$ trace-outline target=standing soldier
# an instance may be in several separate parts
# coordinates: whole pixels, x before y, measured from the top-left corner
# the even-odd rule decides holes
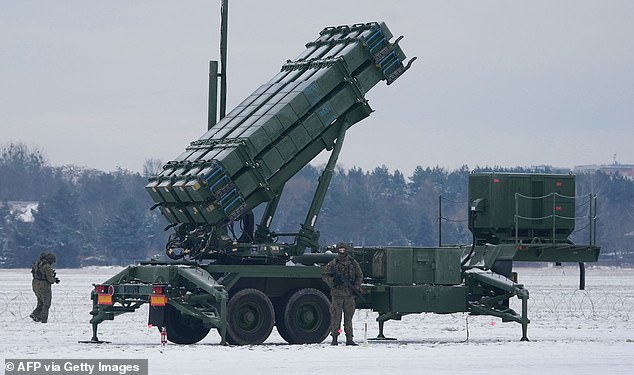
[[[346,335],[346,345],[357,346],[353,339],[352,319],[356,309],[355,298],[355,294],[359,294],[359,289],[361,285],[363,277],[362,271],[357,261],[348,254],[348,244],[340,242],[337,246],[338,257],[329,262],[326,266],[322,277],[331,289],[331,330],[332,340],[331,345],[339,345],[337,340],[340,330],[341,319],[342,311],[344,318],[344,331]]]
[[[54,254],[49,252],[42,252],[37,261],[33,263],[31,271],[33,275],[32,286],[34,292],[37,298],[37,306],[30,316],[34,321],[45,323],[47,322],[49,310],[52,298],[51,285],[60,282],[51,266],[56,262],[56,258]]]

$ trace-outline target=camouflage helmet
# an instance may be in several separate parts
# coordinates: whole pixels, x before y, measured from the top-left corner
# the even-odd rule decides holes
[[[343,242],[339,242],[336,246],[336,250],[339,254],[343,255],[347,254],[349,250],[349,246],[347,243]],[[342,249],[344,250],[341,250]]]
[[[44,252],[42,258],[47,261],[51,264],[54,264],[56,261],[56,255],[51,252]]]

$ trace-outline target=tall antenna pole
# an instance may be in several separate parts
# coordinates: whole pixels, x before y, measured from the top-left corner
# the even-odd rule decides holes
[[[218,61],[209,61],[209,83],[208,106],[208,131],[217,123],[218,105]]]
[[[221,15],[220,66],[221,71],[218,73],[218,61],[210,61],[209,70],[209,85],[208,108],[208,130],[212,128],[218,121],[225,117],[226,111],[226,97],[227,85],[226,81],[227,77],[226,71],[227,51],[227,35],[228,13],[228,0],[223,0],[221,6]],[[218,80],[220,77],[220,112],[218,120]]]
[[[225,117],[226,111],[227,76],[227,41],[228,19],[228,0],[222,0],[221,15],[221,42],[220,46],[221,60],[221,69],[220,76],[221,80],[220,85],[220,114],[219,119],[221,120]]]

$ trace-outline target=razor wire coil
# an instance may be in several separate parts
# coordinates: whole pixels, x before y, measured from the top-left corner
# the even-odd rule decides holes
[[[616,293],[594,292],[579,290],[567,291],[548,291],[532,292],[528,302],[529,318],[534,321],[543,319],[560,320],[571,318],[590,320],[630,321],[630,311],[634,311],[634,296],[623,296]],[[49,321],[54,322],[88,324],[90,317],[89,313],[92,307],[89,297],[70,292],[62,292],[54,293],[51,307],[49,311]],[[36,305],[36,298],[32,293],[23,291],[6,292],[0,291],[0,323],[21,321],[30,322],[29,315]],[[519,299],[511,298],[511,307],[520,312]],[[462,320],[461,313],[455,313],[457,321]]]

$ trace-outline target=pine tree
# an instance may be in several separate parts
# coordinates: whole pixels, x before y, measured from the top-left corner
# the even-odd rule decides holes
[[[3,202],[0,202],[0,267],[5,268],[10,268],[14,267],[17,260],[16,254],[11,250],[10,246],[11,228],[12,223],[10,211],[7,200]]]
[[[106,220],[101,235],[108,259],[111,263],[124,265],[147,257],[150,243],[153,238],[153,218],[141,205],[139,201],[130,197],[126,197],[119,202],[115,211]]]
[[[61,268],[68,267],[77,267],[80,261],[79,257],[82,252],[82,248],[86,245],[82,231],[82,223],[79,218],[79,202],[76,194],[71,186],[66,186],[57,191],[55,195],[40,202],[38,210],[34,215],[34,221],[31,230],[31,240],[28,246],[31,252],[51,251],[57,255],[57,266]]]

